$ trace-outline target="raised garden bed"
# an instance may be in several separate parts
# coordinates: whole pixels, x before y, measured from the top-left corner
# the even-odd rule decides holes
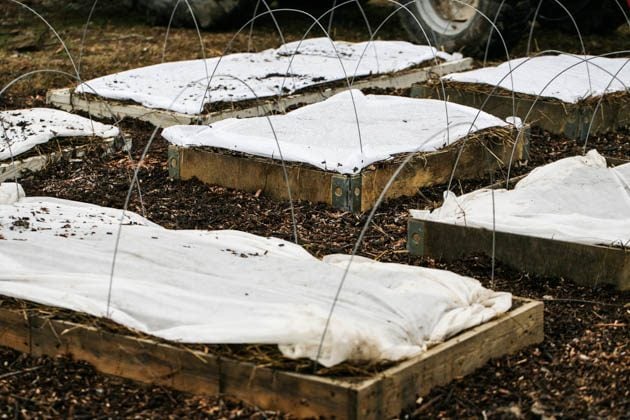
[[[587,213],[591,224],[577,224],[567,230],[572,224],[543,226],[544,210],[539,214],[527,207],[523,209],[522,221],[529,220],[531,234],[524,231],[524,226],[515,227],[519,213],[508,213],[510,218],[504,219],[498,209],[509,207],[508,200],[497,201],[496,230],[492,230],[487,221],[481,219],[475,207],[462,204],[461,212],[465,220],[453,223],[448,209],[442,221],[437,209],[433,211],[436,216],[413,212],[409,220],[407,246],[410,254],[450,261],[477,254],[494,255],[499,260],[520,270],[543,276],[562,277],[583,285],[594,286],[604,283],[613,285],[622,290],[630,290],[630,250],[624,242],[630,236],[630,231],[623,231],[623,222],[616,221],[619,230],[614,236],[617,240],[604,241],[597,219],[605,216]],[[606,202],[599,196],[595,197],[587,192],[575,194],[585,202],[593,202],[610,207],[613,200],[624,201],[624,196],[610,196]],[[605,189],[603,175],[593,178],[593,189]],[[527,206],[536,200],[525,200],[520,197],[514,199],[513,205]],[[566,197],[566,192],[559,189],[554,192],[560,197]],[[547,196],[541,196],[541,203],[551,199]],[[580,170],[585,172],[592,163],[588,163]],[[563,215],[557,215],[556,222],[560,222]],[[530,182],[527,176],[519,182]],[[576,206],[574,214],[582,214]],[[611,213],[606,220],[614,221]],[[620,213],[617,217],[624,217],[625,213]],[[618,159],[612,159],[617,163],[623,162]],[[462,203],[467,203],[464,195]],[[582,215],[577,220],[584,220]]]
[[[264,409],[281,410],[300,417],[333,417],[341,419],[378,419],[398,416],[402,410],[414,406],[418,398],[427,394],[432,388],[468,374],[481,367],[491,359],[512,353],[543,340],[543,303],[526,299],[514,299],[514,309],[494,320],[464,332],[430,349],[421,355],[402,362],[370,376],[333,378],[274,369],[243,361],[238,361],[178,345],[106,331],[98,327],[63,320],[42,312],[0,308],[0,344],[34,356],[46,355],[50,356],[69,355],[76,360],[85,361],[104,373],[193,393],[210,395],[221,394],[234,396]]]
[[[25,197],[22,189],[3,184],[0,246],[3,265],[0,287],[0,344],[35,355],[67,355],[89,362],[103,372],[195,393],[235,395],[264,408],[288,410],[302,416],[320,415],[347,418],[378,418],[395,415],[432,387],[469,372],[496,357],[542,340],[542,304],[484,288],[477,280],[450,272],[397,264],[386,264],[357,256],[331,255],[319,260],[294,243],[233,231],[169,231],[131,212],[44,197]],[[327,318],[342,277],[347,274],[334,316]],[[112,266],[115,245],[120,245],[115,270]],[[120,243],[113,231],[120,227]],[[313,375],[302,365],[312,366]]]
[[[24,174],[42,170],[52,163],[64,160],[80,158],[91,152],[98,152],[102,154],[109,154],[121,150],[131,150],[131,138],[121,136],[117,128],[90,121],[84,118],[56,110],[40,108],[21,110],[0,112],[0,182],[21,178]]]
[[[283,112],[304,105],[321,101],[348,88],[348,81],[352,82],[352,88],[376,90],[407,89],[416,82],[470,68],[473,60],[439,52],[429,47],[394,41],[378,41],[373,44],[336,42],[334,48],[328,39],[318,38],[283,45],[277,49],[255,53],[235,54],[203,60],[166,63],[115,74],[86,82],[77,89],[70,88],[48,91],[46,102],[61,109],[85,111],[96,117],[120,119],[126,117],[147,121],[160,127],[182,124],[206,124],[232,117],[251,117]],[[210,77],[213,83],[207,86]]]
[[[564,56],[537,57],[523,64],[523,59],[511,60],[513,72],[509,77],[507,62],[498,66],[445,76],[442,80],[444,86],[436,82],[414,84],[410,96],[443,99],[445,95],[449,101],[478,108],[502,118],[516,115],[527,123],[555,134],[564,135],[575,140],[584,140],[588,134],[592,136],[630,125],[630,95],[627,89],[629,68],[617,74],[616,66],[623,65],[623,58],[617,63],[600,58],[590,63],[588,73],[584,63],[573,57],[568,59]],[[550,66],[537,66],[539,59],[554,59]],[[589,73],[591,78],[594,92],[589,91]],[[563,69],[569,70],[553,80]],[[576,87],[574,95],[569,88],[572,85]],[[530,83],[533,75],[538,83]]]
[[[324,203],[345,211],[359,212],[371,209],[381,193],[409,153],[416,153],[395,179],[384,198],[415,195],[419,188],[448,182],[456,164],[455,179],[477,178],[509,163],[527,159],[528,130],[519,129],[485,113],[476,121],[474,131],[470,126],[477,112],[470,108],[449,104],[449,134],[440,127],[445,126],[445,102],[381,96],[365,96],[354,90],[354,99],[366,153],[360,153],[354,109],[347,92],[319,104],[309,106],[283,116],[253,120],[228,120],[205,128],[189,127],[170,127],[162,135],[172,143],[169,149],[169,173],[172,178],[187,180],[194,177],[208,184],[266,194],[275,199],[285,200],[289,198],[287,177],[293,199]],[[338,119],[328,119],[329,112],[337,113]],[[321,129],[325,125],[334,135],[325,134]],[[284,164],[278,157],[283,154]],[[281,154],[277,144],[282,144]]]
[[[20,156],[12,161],[4,161],[0,162],[0,182],[23,178],[24,174],[42,170],[52,163],[74,159],[80,159],[89,153],[111,154],[117,151],[130,149],[132,141],[129,137],[117,137],[115,138],[93,138],[89,139],[81,138],[71,138],[53,139],[52,144],[45,148],[36,147],[27,157]]]
[[[520,270],[543,276],[555,276],[569,279],[584,285],[595,286],[603,283],[612,284],[621,290],[630,290],[630,250],[622,248],[580,244],[497,231],[493,234],[492,230],[488,229],[454,225],[410,218],[408,230],[408,251],[414,255],[424,256],[446,261],[453,261],[468,256],[483,254],[491,257],[493,250],[493,235],[495,240],[494,246],[496,259]]]

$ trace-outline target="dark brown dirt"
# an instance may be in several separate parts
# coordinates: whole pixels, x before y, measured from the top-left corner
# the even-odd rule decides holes
[[[142,418],[174,418],[269,419],[280,419],[289,417],[278,413],[266,411],[226,397],[199,397],[176,392],[162,387],[145,387],[133,382],[97,374],[89,364],[75,362],[66,358],[32,358],[20,353],[0,347],[0,418],[6,419],[61,418],[87,419]]]
[[[498,265],[494,282],[490,280],[490,265],[486,258],[474,258],[447,264],[411,257],[405,251],[406,218],[408,209],[439,205],[445,186],[423,189],[416,197],[403,198],[386,203],[378,212],[359,253],[376,259],[445,268],[478,278],[487,285],[522,296],[546,300],[546,341],[542,345],[499,360],[474,375],[432,392],[418,407],[419,415],[435,416],[442,415],[455,416],[485,413],[505,416],[520,413],[529,417],[539,412],[572,417],[588,413],[599,416],[618,416],[627,409],[628,395],[622,384],[630,378],[627,331],[630,295],[605,288],[589,289],[558,279],[541,278],[514,271],[502,265]],[[242,192],[207,186],[197,181],[181,182],[169,180],[163,159],[166,144],[158,139],[154,143],[140,175],[143,190],[144,208],[149,218],[169,228],[190,229],[238,229],[262,235],[272,235],[291,240],[291,224],[288,204]],[[123,154],[104,160],[91,156],[83,162],[61,163],[23,180],[22,184],[30,195],[45,195],[85,201],[107,206],[122,207],[128,187],[132,164]],[[338,212],[323,205],[302,202],[295,204],[300,244],[317,256],[337,252],[348,253],[352,248],[367,216]],[[580,152],[582,148],[574,142],[534,131],[529,166],[515,169],[514,174],[524,173],[532,167]],[[627,158],[628,134],[623,132],[593,138],[593,144],[613,155]],[[467,192],[505,176],[498,172],[490,179],[457,183],[456,190]],[[123,129],[138,138],[147,137],[151,129],[145,124],[123,122]],[[145,143],[141,140],[136,142],[133,155],[137,158]],[[140,202],[134,196],[130,209],[141,212]],[[168,402],[162,409],[171,410]]]
[[[358,253],[381,260],[445,268],[480,279],[486,285],[521,296],[545,300],[545,343],[493,361],[472,375],[434,390],[408,413],[412,418],[461,417],[532,418],[627,418],[630,411],[630,340],[627,328],[630,321],[630,293],[622,293],[606,287],[586,288],[558,278],[543,278],[522,273],[498,263],[494,280],[490,279],[491,265],[487,258],[471,258],[448,264],[411,257],[404,251],[408,209],[439,206],[445,185],[421,190],[416,196],[386,202],[378,211]],[[265,413],[244,403],[223,398],[196,397],[161,388],[149,387],[95,373],[89,366],[66,359],[32,358],[0,347],[0,418],[117,417],[281,418],[277,413]],[[291,239],[292,230],[288,203],[192,181],[179,182],[168,179],[165,160],[166,144],[158,138],[153,144],[140,172],[146,217],[171,229],[238,229],[257,234]],[[102,3],[88,34],[82,71],[85,78],[157,62],[161,60],[164,29],[147,26],[138,12],[120,12],[114,1]],[[29,195],[47,195],[122,208],[134,165],[124,153],[104,158],[91,155],[80,161],[58,164],[21,182]],[[52,35],[30,15],[6,1],[0,11],[0,86],[29,70],[40,68],[72,69]],[[300,243],[315,256],[350,252],[367,217],[336,211],[323,205],[298,202],[296,212]],[[581,144],[534,130],[529,165],[513,169],[512,175],[521,175],[539,165],[583,152]],[[67,78],[39,75],[17,83],[0,100],[0,108],[9,109],[43,104],[45,88],[69,85]],[[63,7],[46,6],[43,10],[68,44],[72,55],[78,54],[82,28],[89,8],[76,8],[90,2],[72,2]],[[630,130],[621,130],[589,140],[588,148],[596,148],[604,155],[630,159]],[[201,57],[197,35],[187,29],[172,30],[166,60]],[[594,53],[627,48],[630,33],[624,28],[610,37],[590,37],[585,40],[588,51]],[[339,16],[336,36],[354,41],[366,37],[359,15],[351,12]],[[536,44],[541,49],[560,43],[564,49],[581,52],[573,37],[551,31],[536,31]],[[152,132],[148,125],[125,121],[120,125],[135,141],[133,156],[135,160]],[[220,53],[234,32],[203,32],[206,56]],[[254,45],[259,49],[278,45],[269,21],[254,30]],[[505,178],[503,171],[473,182],[456,182],[452,188],[459,194]],[[292,18],[283,22],[288,40],[299,38],[305,21]],[[368,8],[370,19],[383,19],[390,9],[373,3]],[[383,39],[403,36],[395,21],[383,31]],[[247,36],[239,35],[233,47],[237,50],[247,50]],[[144,210],[135,194],[129,208],[138,213]],[[516,51],[524,51],[523,42]]]

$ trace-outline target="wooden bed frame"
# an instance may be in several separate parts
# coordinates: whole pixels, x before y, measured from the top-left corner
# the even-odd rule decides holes
[[[447,85],[445,89],[446,97],[449,101],[480,109],[483,105],[483,111],[501,118],[513,116],[515,107],[516,116],[524,120],[533,104],[533,109],[525,123],[536,126],[555,134],[564,135],[571,139],[584,140],[593,119],[590,135],[605,133],[630,124],[630,100],[615,101],[613,96],[610,100],[604,98],[598,110],[597,114],[593,117],[597,103],[592,101],[577,104],[567,103],[542,97],[534,104],[535,98],[516,94],[516,100],[513,108],[513,99],[511,93],[502,89],[498,89],[491,95],[474,89],[476,85],[471,85],[470,89],[464,89],[459,83],[456,88]],[[411,96],[425,98],[444,99],[444,93],[440,85],[430,85],[418,83],[411,88]]]
[[[447,183],[450,177],[459,152],[463,146],[454,179],[475,179],[508,164],[514,148],[513,163],[528,159],[529,130],[512,131],[510,136],[497,140],[487,140],[481,135],[461,140],[438,151],[417,153],[407,164],[398,176],[386,194],[385,199],[415,195],[420,188]],[[196,178],[206,183],[255,193],[259,191],[277,200],[288,200],[289,196],[282,163],[278,160],[245,155],[238,155],[227,151],[190,147],[170,146],[168,159],[169,173],[172,178],[186,180]],[[286,162],[285,166],[293,199],[325,203],[342,211],[363,212],[372,208],[386,185],[403,161],[399,158],[371,165],[357,174],[349,175],[322,170],[314,167]]]
[[[237,397],[266,410],[279,410],[301,417],[334,417],[340,419],[379,419],[396,417],[403,409],[413,408],[418,398],[427,394],[433,387],[446,384],[456,378],[469,374],[492,359],[516,352],[525,347],[543,341],[543,303],[516,297],[514,309],[486,323],[457,335],[416,357],[404,361],[371,377],[354,377],[339,379],[282,371],[228,359],[174,345],[106,332],[90,326],[49,318],[15,309],[0,309],[0,344],[36,357],[68,355],[76,360],[88,362],[101,372],[150,384],[167,386],[185,392],[210,395],[222,394]]]
[[[289,109],[322,101],[348,88],[341,83],[317,85],[307,92],[260,100],[260,103],[249,106],[239,106],[239,103],[231,104],[225,104],[226,108],[213,112],[196,115],[191,115],[160,109],[152,109],[136,103],[126,102],[91,96],[91,100],[80,94],[73,94],[73,88],[56,89],[48,92],[46,102],[51,105],[66,111],[83,111],[97,118],[116,119],[131,118],[149,122],[155,126],[163,128],[174,125],[207,124],[229,118],[240,118],[262,116],[274,113],[282,113]],[[471,69],[472,59],[465,58],[431,66],[364,78],[355,81],[352,88],[361,89],[403,89],[410,88],[414,83],[427,80],[431,77],[437,77],[451,73]]]

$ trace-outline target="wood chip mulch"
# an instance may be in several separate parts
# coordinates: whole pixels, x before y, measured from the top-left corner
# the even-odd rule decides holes
[[[358,253],[380,260],[443,268],[480,279],[486,286],[545,301],[545,342],[514,355],[494,360],[474,374],[434,390],[406,415],[414,418],[444,416],[452,417],[491,416],[505,418],[570,417],[622,417],[630,411],[630,356],[628,326],[630,319],[630,293],[617,291],[607,287],[585,288],[562,279],[531,276],[497,263],[495,280],[490,279],[491,265],[487,257],[470,258],[449,264],[409,256],[405,250],[407,211],[413,208],[430,208],[440,204],[445,185],[421,190],[416,196],[386,202],[377,212]],[[183,416],[223,418],[278,418],[278,413],[265,413],[244,403],[228,399],[196,397],[161,388],[149,387],[95,373],[89,366],[66,359],[30,358],[2,347],[0,356],[0,418],[29,417],[124,417]],[[168,228],[177,229],[238,229],[256,234],[291,239],[292,227],[288,203],[272,201],[263,196],[206,185],[197,181],[178,182],[168,178],[165,161],[166,143],[156,138],[140,172],[143,202],[134,194],[129,208]],[[89,202],[104,206],[123,207],[135,162],[123,153],[111,157],[88,156],[84,160],[57,164],[20,182],[30,196],[43,195]],[[350,252],[367,217],[333,210],[323,205],[300,202],[295,204],[300,244],[316,256]],[[513,175],[522,174],[542,164],[582,152],[582,145],[534,130],[529,163],[525,166],[514,168]],[[590,146],[609,156],[630,159],[630,131],[620,130],[612,134],[591,138]],[[123,129],[134,137],[133,159],[137,159],[152,130],[147,124],[123,122]],[[500,179],[505,174],[499,172],[478,181],[456,183],[453,187],[457,193],[470,191]]]

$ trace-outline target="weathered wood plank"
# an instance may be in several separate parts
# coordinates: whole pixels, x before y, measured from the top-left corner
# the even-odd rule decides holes
[[[433,153],[422,153],[412,159],[400,173],[386,194],[384,198],[392,198],[415,195],[420,188],[447,183],[455,169],[454,179],[476,179],[500,167],[505,167],[510,161],[511,154],[514,148],[513,162],[517,162],[528,158],[528,145],[527,130],[522,130],[516,142],[516,148],[513,141],[505,141],[497,142],[480,138],[459,141],[460,143]],[[391,178],[398,169],[399,164],[390,163],[378,166],[375,170],[363,170],[362,175],[362,196],[361,211],[367,211],[373,206]],[[461,147],[463,147],[456,169],[454,166]]]
[[[0,162],[0,182],[21,178],[24,173],[40,171],[48,166],[61,160],[67,160],[74,157],[79,158],[83,156],[90,151],[99,148],[106,154],[110,154],[118,150],[129,150],[131,147],[131,139],[127,138],[120,142],[113,138],[95,140],[92,144],[87,144],[75,147],[64,147],[59,151],[54,152],[37,156],[33,156],[25,159],[16,158],[13,162],[9,161]],[[63,138],[59,141],[63,144]]]
[[[208,184],[221,186],[255,193],[259,190],[273,199],[284,200],[288,199],[288,191],[283,168],[281,162],[269,159],[237,156],[195,148],[176,148],[171,145],[171,150],[176,149],[179,156],[178,164],[171,160],[169,164],[172,169],[175,164],[179,167],[179,178],[185,180],[196,178]],[[334,174],[298,165],[287,163],[286,168],[293,200],[307,200],[331,204],[331,181]]]
[[[630,160],[621,158],[611,157],[607,156],[605,157],[609,167],[613,167],[622,165],[630,163]]]
[[[94,117],[99,118],[115,120],[121,120],[125,118],[137,119],[142,121],[146,121],[158,127],[166,127],[179,124],[186,125],[202,122],[198,118],[192,115],[157,109],[153,109],[147,108],[141,105],[111,100],[98,100],[80,95],[73,94],[73,88],[64,88],[51,90],[47,92],[46,103],[60,109],[69,112],[83,111]]]
[[[0,344],[34,356],[48,356],[71,355],[74,359],[89,362],[100,372],[146,383],[168,386],[181,391],[207,395],[225,394],[235,396],[265,409],[281,410],[300,417],[333,417],[341,419],[379,418],[395,416],[403,409],[414,403],[418,395],[425,395],[432,387],[469,373],[493,357],[498,357],[542,340],[542,303],[522,301],[523,305],[503,316],[459,335],[417,357],[404,362],[370,379],[339,380],[275,370],[152,341],[103,331],[93,327],[60,320],[52,320],[20,310],[0,309]]]
[[[118,120],[126,117],[149,122],[155,126],[165,128],[173,125],[206,124],[229,118],[240,118],[262,116],[277,112],[283,112],[288,109],[322,101],[335,94],[348,89],[341,84],[333,87],[322,86],[318,91],[299,93],[272,99],[261,100],[260,104],[249,107],[227,109],[215,112],[193,115],[158,109],[147,108],[141,105],[113,100],[87,98],[83,95],[75,95],[70,88],[50,90],[47,94],[47,103],[61,109],[68,111],[84,111],[95,117]],[[429,77],[445,75],[453,72],[465,70],[471,67],[472,59],[466,58],[459,60],[442,63],[437,65],[357,80],[352,86],[357,89],[380,88],[409,88],[414,83],[427,80]]]
[[[290,413],[300,418],[314,418],[318,417],[348,419],[356,419],[356,391],[355,386],[347,382],[308,375],[298,374],[263,368],[259,368],[250,364],[231,360],[221,359],[222,375],[222,393],[240,398],[262,408],[278,410]]]
[[[449,101],[477,108],[496,116],[503,118],[515,115],[524,120],[525,123],[542,128],[552,133],[564,135],[572,139],[585,140],[590,125],[590,135],[600,134],[630,125],[630,102],[604,99],[599,107],[598,112],[594,115],[596,105],[589,103],[573,104],[542,98],[537,101],[533,99],[516,96],[515,100],[507,93],[503,91],[498,91],[491,95],[481,92],[453,87],[447,85],[443,91],[441,86],[429,86],[419,83],[412,87],[411,96],[425,98],[444,99],[444,93]]]
[[[245,400],[260,407],[291,412],[302,417],[321,415],[344,417],[343,411],[348,409],[353,392],[344,382],[257,367],[250,363],[239,362],[148,340],[101,331],[93,327],[64,321],[47,319],[20,311],[0,309],[0,344],[37,357],[42,355],[53,356],[70,355],[73,359],[87,362],[100,372],[149,384],[162,385],[186,392],[209,395],[228,394]]]
[[[612,284],[621,290],[630,290],[630,250],[619,248],[581,244],[497,231],[495,235],[495,255],[497,259],[520,270],[546,276],[555,276],[570,279],[577,283],[592,286],[602,283]],[[492,256],[492,231],[488,229],[468,227],[430,221],[410,219],[408,233],[408,248],[411,253],[446,260],[453,260],[469,255],[481,254]]]
[[[101,331],[93,327],[63,321],[51,320],[28,314],[24,311],[0,309],[0,344],[37,357],[45,355],[52,356],[70,355],[76,360],[88,362],[101,372],[142,382],[169,386],[183,391],[214,394],[219,392],[218,387],[211,381],[218,378],[217,361],[211,358],[207,360],[196,357],[193,353],[182,350],[171,351],[170,347],[147,340],[122,336]]]

